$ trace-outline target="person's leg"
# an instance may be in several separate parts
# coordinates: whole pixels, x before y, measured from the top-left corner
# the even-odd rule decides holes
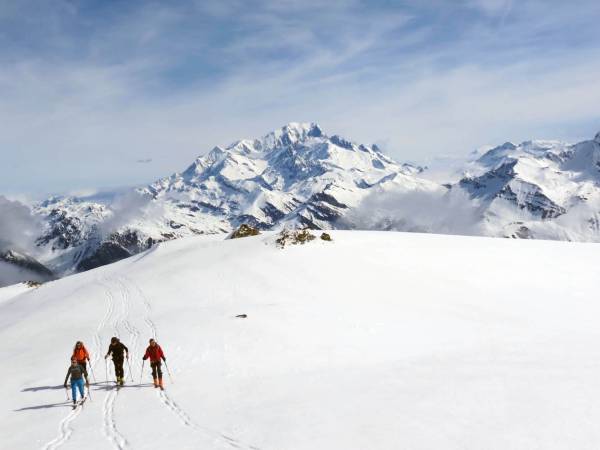
[[[71,379],[71,382],[72,400],[74,404],[76,400],[76,385],[75,380]]]
[[[117,374],[118,381],[122,384],[124,380],[124,369],[123,367],[124,361],[121,359],[116,362],[116,363],[118,367]]]
[[[115,375],[117,379],[117,381],[121,381],[120,380],[123,375],[122,373],[123,369],[123,361],[119,359],[114,359],[113,362],[114,362],[115,370]]]
[[[157,381],[157,375],[156,364],[155,362],[151,362],[150,365],[151,365],[153,381],[155,387],[158,386]]]
[[[157,363],[157,369],[159,386],[162,388],[163,386],[163,380],[162,376],[163,376],[161,368],[161,362],[160,359]]]
[[[84,381],[82,377],[81,379],[79,379],[77,384],[80,394],[80,398],[83,399],[84,395]]]

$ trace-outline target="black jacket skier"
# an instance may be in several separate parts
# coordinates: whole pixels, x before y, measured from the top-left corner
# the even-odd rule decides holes
[[[124,384],[124,372],[123,368],[124,358],[128,358],[129,352],[128,348],[116,337],[112,337],[105,359],[107,359],[112,353],[112,358],[115,368],[115,373],[117,380],[117,384],[122,385]]]

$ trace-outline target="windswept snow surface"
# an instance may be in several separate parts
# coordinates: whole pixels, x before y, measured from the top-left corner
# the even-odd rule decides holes
[[[0,303],[7,301],[25,292],[29,291],[34,288],[28,286],[26,283],[18,283],[12,285],[0,288]]]
[[[275,248],[273,234],[224,242],[223,236],[200,236],[168,242],[123,261],[52,282],[0,304],[0,353],[3,366],[0,447],[8,449],[91,449],[196,448],[325,449],[600,449],[600,343],[598,284],[600,258],[599,245],[397,233],[333,231],[333,242],[314,241],[302,246]],[[91,401],[72,412],[62,386],[73,344],[81,338],[91,351],[95,378]],[[118,391],[106,383],[103,355],[113,334],[129,346],[134,379]],[[166,391],[151,388],[147,363],[139,386],[143,350],[151,336],[156,336],[166,353],[173,380],[166,377]]]

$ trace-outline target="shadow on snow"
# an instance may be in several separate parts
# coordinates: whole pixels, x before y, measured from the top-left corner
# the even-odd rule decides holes
[[[60,407],[71,407],[72,403],[70,400],[69,401],[65,401],[58,403],[45,404],[33,406],[23,407],[24,408],[15,409],[14,412],[18,412],[22,411],[33,410],[44,409]]]

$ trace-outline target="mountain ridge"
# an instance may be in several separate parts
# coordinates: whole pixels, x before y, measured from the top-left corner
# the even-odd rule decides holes
[[[477,224],[475,233],[487,236],[585,241],[600,242],[600,131],[593,139],[572,144],[554,140],[530,140],[516,144],[508,142],[490,149],[464,165],[463,175],[457,182],[441,184],[426,179],[427,168],[394,161],[375,145],[359,144],[338,135],[329,135],[315,122],[291,122],[256,139],[240,139],[225,147],[216,146],[183,169],[146,185],[113,195],[82,197],[51,197],[35,205],[33,211],[46,224],[36,241],[35,257],[59,274],[73,273],[113,262],[140,252],[159,242],[199,234],[227,233],[244,223],[266,230],[284,227],[305,227],[319,229],[354,228],[362,224],[354,217],[371,214],[365,200],[389,197],[377,213],[383,220],[368,226],[379,229],[438,232],[454,232],[411,222],[414,210],[404,209],[402,199],[413,194],[432,197],[438,200],[421,208],[432,208],[428,216],[436,216],[436,205],[453,204],[446,198],[455,191],[465,192]]]
[[[218,146],[198,157],[184,170],[159,179],[149,185],[137,188],[115,201],[104,204],[78,198],[51,198],[37,205],[34,211],[45,218],[46,228],[36,243],[45,250],[45,257],[62,273],[85,270],[118,260],[144,250],[157,242],[197,234],[226,233],[245,223],[264,230],[282,226],[319,228],[335,228],[337,222],[360,203],[361,199],[384,186],[388,189],[433,191],[441,188],[434,183],[418,177],[424,168],[407,164],[400,164],[384,154],[376,145],[357,144],[338,135],[328,136],[317,123],[292,122],[259,138],[239,140],[224,148]]]

